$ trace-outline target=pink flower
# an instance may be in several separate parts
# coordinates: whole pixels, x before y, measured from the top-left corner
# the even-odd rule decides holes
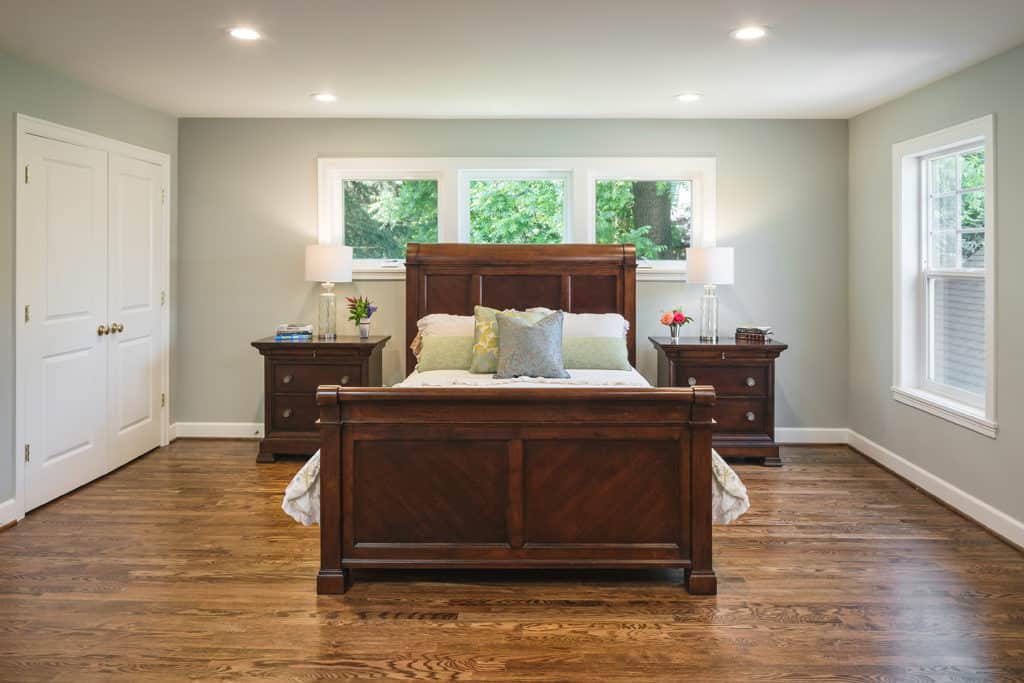
[[[679,324],[685,323],[686,317],[682,312],[676,311],[673,317],[673,322]]]
[[[661,315],[660,321],[662,325],[670,325],[673,321],[673,314],[670,312],[666,312]]]

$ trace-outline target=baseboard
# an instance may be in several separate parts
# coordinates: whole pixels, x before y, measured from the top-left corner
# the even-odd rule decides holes
[[[928,493],[970,519],[1019,548],[1024,548],[1024,523],[999,510],[858,433],[849,429],[849,445],[870,459]]]
[[[849,430],[845,428],[775,428],[775,441],[780,444],[848,444]]]
[[[222,422],[177,422],[170,426],[171,439],[184,438],[262,438],[264,433],[264,423]]]
[[[15,498],[11,498],[0,503],[0,528],[5,528],[17,521],[23,516],[17,504],[18,500]]]

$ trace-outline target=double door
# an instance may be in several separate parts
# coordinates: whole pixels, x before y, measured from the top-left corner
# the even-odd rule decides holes
[[[24,166],[18,194],[18,304],[24,307],[23,330],[18,343],[20,424],[23,437],[25,511],[35,508],[116,468],[160,445],[162,436],[163,354],[163,292],[165,212],[167,165],[24,132],[19,136],[19,153]]]

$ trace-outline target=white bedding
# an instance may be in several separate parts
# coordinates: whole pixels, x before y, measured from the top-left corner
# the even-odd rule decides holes
[[[634,369],[626,371],[614,370],[568,370],[570,377],[566,379],[527,378],[495,379],[494,375],[474,373],[463,370],[440,370],[424,372],[414,372],[396,386],[403,387],[479,387],[500,386],[514,388],[550,388],[588,386],[623,386],[650,387],[649,383]],[[715,524],[730,524],[749,509],[749,498],[745,487],[731,467],[713,450],[712,455],[712,519]],[[320,454],[318,450],[300,470],[286,488],[282,509],[293,518],[305,525],[319,523],[320,493],[319,470]]]

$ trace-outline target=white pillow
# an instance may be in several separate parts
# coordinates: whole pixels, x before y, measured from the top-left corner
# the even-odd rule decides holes
[[[582,313],[565,313],[563,320],[563,337],[623,337],[627,335],[629,328],[629,323],[622,315],[611,313],[604,314]],[[530,311],[549,312],[553,310],[542,307],[527,309]]]
[[[447,336],[474,336],[474,315],[463,316],[447,314],[430,314],[418,320],[417,325],[420,334],[424,336],[434,335]]]

